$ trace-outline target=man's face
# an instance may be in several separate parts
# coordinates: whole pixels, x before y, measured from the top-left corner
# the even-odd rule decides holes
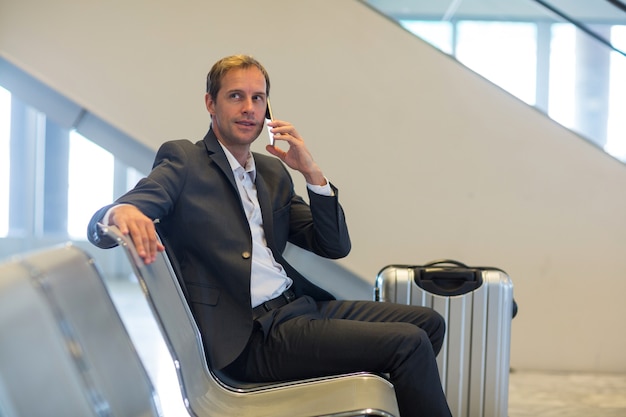
[[[245,146],[249,146],[259,135],[263,127],[267,102],[265,78],[260,70],[254,66],[246,69],[233,69],[227,72],[223,78],[220,89],[214,101],[208,93],[205,98],[207,108],[212,117],[212,126],[217,137],[227,148]]]

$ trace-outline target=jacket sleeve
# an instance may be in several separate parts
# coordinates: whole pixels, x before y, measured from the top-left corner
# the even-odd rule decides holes
[[[98,210],[92,217],[88,225],[87,234],[88,240],[93,244],[101,248],[106,249],[117,246],[117,242],[107,236],[102,234],[100,228],[98,224],[101,223],[106,213],[115,204],[111,204],[104,207]]]
[[[124,203],[136,206],[140,211],[153,220],[160,219],[170,212],[178,196],[187,172],[185,162],[185,148],[180,144],[184,141],[174,141],[164,143],[157,153],[152,170],[148,176],[139,181],[135,187],[116,200],[114,204],[103,207],[95,213],[89,223],[87,233],[89,241],[100,248],[110,248],[118,245],[115,241],[102,234],[98,225],[102,220],[109,209],[115,205]]]
[[[291,230],[289,241],[320,256],[332,259],[337,259],[347,256],[351,249],[351,244],[344,212],[338,200],[338,189],[331,184],[334,194],[333,196],[323,196],[308,190],[310,205],[307,205],[298,195],[292,199],[290,224]]]

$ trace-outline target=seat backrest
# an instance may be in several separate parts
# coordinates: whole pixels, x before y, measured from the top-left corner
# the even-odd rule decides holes
[[[130,237],[123,235],[116,226],[101,226],[102,233],[115,240],[126,252],[158,324],[175,363],[184,402],[191,414],[201,417],[205,416],[244,417],[249,416],[260,417],[336,415],[346,417],[360,415],[367,415],[391,417],[398,415],[394,386],[381,377],[366,373],[360,373],[317,378],[307,380],[265,384],[244,384],[239,381],[225,380],[222,375],[218,376],[209,368],[201,336],[171,262],[165,252],[158,253],[155,261],[147,266],[139,256]]]
[[[123,416],[136,417],[159,416],[159,408],[155,391],[112,301],[93,260],[81,249],[69,244],[17,257],[0,265],[0,340],[0,416]]]
[[[174,361],[180,364],[176,368],[179,380],[184,391],[183,397],[186,403],[191,398],[204,396],[212,384],[199,330],[190,310],[169,258],[165,252],[160,253],[152,264],[146,265],[137,253],[135,246],[130,238],[121,234],[117,228],[113,226],[102,227],[103,232],[117,241],[119,245],[125,250],[144,292],[146,298],[164,336],[165,341]],[[187,372],[192,369],[198,370],[195,372]]]

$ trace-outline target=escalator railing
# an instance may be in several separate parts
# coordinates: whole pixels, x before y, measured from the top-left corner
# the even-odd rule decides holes
[[[625,13],[626,13],[626,3],[623,2],[619,0],[607,0],[609,3],[618,9],[619,9]]]
[[[626,16],[624,3],[620,0],[509,0],[505,3],[482,0],[458,0],[433,2],[429,0],[360,0],[366,5],[394,20],[403,27],[444,52],[454,57],[462,64],[498,85],[520,99],[542,111],[554,120],[585,138],[617,159],[626,163],[626,85]]]
[[[606,36],[606,32],[602,28],[615,25],[626,25],[626,4],[622,3],[618,0],[586,0],[583,7],[575,7],[577,3],[575,2],[559,0],[533,0],[564,20],[574,25],[582,31],[622,55],[626,56],[626,48],[620,48],[613,44],[610,36]]]

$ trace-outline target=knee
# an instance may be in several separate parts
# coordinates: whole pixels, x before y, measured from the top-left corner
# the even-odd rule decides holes
[[[400,339],[395,353],[396,357],[396,366],[406,363],[407,360],[412,361],[408,358],[415,358],[419,361],[423,361],[432,358],[434,359],[434,351],[428,333],[424,330],[415,326],[405,326],[404,331],[397,335]]]
[[[446,327],[445,319],[436,311],[432,310],[431,316],[427,328],[425,325],[425,329],[427,332],[434,351],[437,356],[442,347],[445,335]]]
[[[422,349],[431,350],[431,344],[430,337],[427,331],[419,327],[414,326],[410,325],[406,325],[403,330],[405,330],[398,335],[403,339],[400,344],[404,349],[404,353],[407,355],[416,350],[424,350]]]

